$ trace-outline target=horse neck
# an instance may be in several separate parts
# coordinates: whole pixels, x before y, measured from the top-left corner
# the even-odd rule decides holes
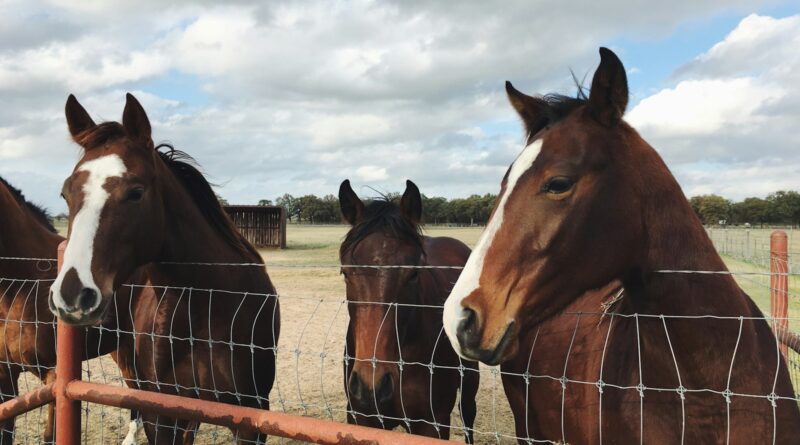
[[[25,206],[18,203],[8,191],[0,187],[0,241],[0,256],[11,257],[40,258],[55,258],[58,245],[63,238],[44,227],[30,212]],[[48,271],[43,271],[41,265],[34,261],[26,261],[9,260],[0,262],[0,278],[33,278],[48,275]],[[55,275],[55,267],[51,267],[52,271],[49,275]]]
[[[728,271],[677,183],[659,157],[652,151],[652,158],[638,161],[641,171],[647,171],[646,187],[639,189],[649,191],[640,200],[645,203],[642,223],[645,232],[639,260],[628,270],[624,278],[625,294],[617,312],[628,314],[664,315],[677,318],[620,318],[616,332],[623,347],[620,354],[636,351],[638,343],[631,343],[632,339],[640,338],[642,356],[652,363],[660,362],[667,369],[672,369],[672,360],[669,351],[673,348],[681,354],[691,354],[704,349],[696,339],[703,339],[704,344],[721,345],[737,338],[738,323],[709,318],[689,319],[680,317],[701,315],[722,317],[761,316],[760,312],[741,290],[731,276],[726,274],[690,274],[664,272],[680,270],[709,271]],[[715,372],[726,372],[730,360],[729,349],[707,351],[704,359]],[[672,345],[663,342],[668,328]],[[654,160],[658,169],[641,168],[653,165]],[[752,335],[746,328],[745,337]],[[690,374],[697,370],[685,370]]]
[[[228,266],[195,266],[162,264],[173,262],[179,263],[192,262],[227,263],[252,263],[260,260],[229,243],[211,224],[202,213],[183,185],[167,168],[159,164],[164,171],[159,173],[164,180],[163,195],[166,232],[164,238],[164,244],[158,262],[149,266],[147,275],[154,285],[173,286],[191,286],[200,288],[236,290],[230,286],[242,286],[244,291],[251,291],[251,284],[247,277],[258,276],[252,272],[257,271],[263,275],[263,268]]]

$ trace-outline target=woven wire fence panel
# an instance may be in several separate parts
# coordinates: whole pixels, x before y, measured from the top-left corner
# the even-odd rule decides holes
[[[2,314],[0,318],[0,333],[3,342],[0,360],[0,395],[5,400],[39,389],[43,384],[42,379],[55,368],[55,323],[51,317],[38,317],[39,311],[47,312],[46,305],[36,304],[46,298],[51,280],[28,276],[0,277],[0,298]],[[42,407],[16,417],[14,421],[13,443],[42,443],[48,417],[47,407]],[[51,262],[42,260],[30,261],[20,258],[0,258],[6,266],[13,263],[12,269],[27,270],[28,265],[40,275],[56,267]],[[8,442],[13,431],[3,424],[1,442]],[[39,350],[43,345],[45,350]]]
[[[277,371],[273,389],[269,396],[271,410],[344,422],[347,412],[342,368],[344,360],[353,358],[345,351],[345,336],[348,319],[347,304],[337,265],[286,267],[271,265],[268,269],[282,290],[280,297],[282,331],[277,353]],[[526,435],[518,437],[501,381],[502,377],[534,381],[538,379],[568,388],[598,385],[599,379],[578,379],[556,372],[534,375],[527,372],[501,372],[499,368],[480,365],[478,372],[481,379],[477,400],[478,412],[474,431],[476,443],[513,443],[519,440],[535,443],[557,443]],[[128,411],[100,405],[83,403],[83,443],[121,443],[129,431],[130,415]],[[89,381],[121,386],[127,383],[122,377],[116,364],[108,355],[83,362],[83,378]],[[761,268],[732,275],[763,309],[769,307],[763,305],[771,290],[770,275]],[[47,409],[41,408],[16,418],[17,432],[14,443],[40,443]],[[229,430],[211,425],[201,425],[194,433],[196,443],[230,443],[234,438]],[[464,427],[457,405],[450,417],[450,439],[463,441]],[[34,390],[42,384],[31,373],[24,373],[19,380],[19,393]],[[796,392],[800,385],[798,354],[790,352],[788,362]],[[789,275],[789,305],[798,304],[798,276]],[[252,345],[217,339],[213,348],[248,348]],[[132,333],[123,330],[98,327],[93,329],[103,336],[124,336]],[[302,278],[317,274],[329,278],[325,284],[312,286]],[[382,305],[388,328],[399,329],[391,316],[392,305]],[[569,336],[577,314],[564,314],[565,333]],[[404,363],[397,361],[393,365],[438,367],[435,363]],[[233,293],[219,288],[213,298],[230,298]],[[790,316],[787,320],[790,329],[796,330],[800,320]],[[643,391],[673,391],[680,394],[681,388],[650,388]],[[35,322],[43,329],[54,329],[53,322]],[[441,312],[441,307],[425,306],[418,310]],[[138,444],[147,442],[141,429],[136,436]],[[163,335],[170,341],[187,341],[167,333]],[[558,359],[568,359],[571,353],[567,348]],[[269,442],[278,443],[290,442],[273,436]],[[273,298],[277,296],[252,294],[248,297]],[[531,347],[530,356],[532,361],[540,359]],[[604,313],[580,315],[584,317],[603,317]],[[177,293],[184,293],[190,288],[171,288]],[[551,402],[556,407],[563,402],[556,397]],[[625,391],[641,391],[636,387],[625,387]],[[447,342],[441,333],[435,341]],[[448,428],[439,423],[440,430]],[[767,322],[774,322],[767,314]],[[765,398],[770,394],[756,395]],[[120,292],[130,291],[124,287]]]
[[[345,353],[345,337],[348,320],[347,302],[343,295],[280,295],[281,335],[276,359],[277,373],[269,399],[271,410],[291,414],[344,422],[348,413],[343,374],[343,360],[357,361]],[[476,372],[481,373],[481,386],[478,396],[478,414],[475,425],[475,438],[478,443],[516,443],[513,421],[503,390],[499,368],[482,366]],[[85,443],[99,443],[109,440],[122,440],[128,432],[130,415],[127,410],[84,404],[87,414],[84,420],[83,439]],[[114,361],[108,355],[83,363],[84,379],[100,383],[119,385],[144,383],[135,379],[127,381],[122,377]],[[231,432],[224,428],[203,424],[195,432],[195,444],[230,443],[234,438]],[[449,430],[451,440],[464,441],[464,429],[457,402],[450,417],[450,427],[438,425],[442,432]],[[212,348],[226,352],[230,347],[245,348],[249,345],[217,339]],[[424,363],[403,363],[407,372],[410,367],[424,367],[438,373],[436,364],[429,361]],[[110,336],[125,336],[131,333],[101,327],[96,329]],[[229,298],[232,293],[217,289],[213,298]],[[335,270],[326,266],[311,273],[338,273],[338,265]],[[449,343],[442,330],[438,339],[442,347]],[[292,442],[278,437],[270,437],[269,441],[276,443]],[[138,442],[146,442],[144,432],[140,430],[136,436]],[[431,310],[441,315],[441,307],[424,307],[420,310]],[[408,417],[410,423],[434,421]],[[169,340],[176,343],[186,340],[173,335]],[[169,288],[178,293],[187,292],[189,288]],[[248,298],[259,297],[269,298],[274,296],[249,294]],[[386,328],[397,329],[393,322],[387,322]],[[388,312],[392,310],[392,305],[380,305]],[[374,417],[375,413],[362,413]],[[182,386],[192,386],[179,381]]]
[[[770,239],[773,229],[748,228],[707,228],[706,230],[716,249],[720,254],[768,269],[770,265]],[[800,272],[798,261],[800,257],[800,232],[793,229],[785,229],[788,240],[789,266],[791,271]]]

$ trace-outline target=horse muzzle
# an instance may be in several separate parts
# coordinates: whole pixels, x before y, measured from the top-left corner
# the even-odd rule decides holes
[[[486,326],[482,326],[480,318],[474,310],[469,308],[463,308],[461,319],[456,328],[455,337],[457,341],[460,355],[465,358],[479,361],[491,366],[497,365],[516,352],[517,344],[516,322],[511,320],[505,325],[500,336],[494,335],[487,335]],[[483,340],[487,338],[500,338],[492,343]]]
[[[90,288],[82,288],[74,300],[75,304],[67,304],[63,297],[60,298],[61,305],[56,303],[56,297],[52,289],[48,299],[48,305],[51,312],[61,320],[71,325],[86,326],[98,325],[104,317],[105,311],[102,302],[102,298],[100,294],[97,290]]]

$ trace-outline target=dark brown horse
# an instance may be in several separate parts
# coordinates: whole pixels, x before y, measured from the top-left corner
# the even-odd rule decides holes
[[[0,178],[0,242],[0,256],[14,258],[38,258],[43,260],[32,261],[16,260],[0,260],[0,346],[0,397],[4,400],[17,394],[17,381],[21,371],[29,371],[46,383],[52,383],[55,378],[56,351],[55,346],[55,317],[48,308],[48,296],[51,284],[56,277],[56,262],[46,260],[54,257],[62,238],[53,227],[46,212],[39,207],[25,200],[21,192]],[[95,329],[88,329],[86,333],[85,361],[113,351],[116,345],[115,340]],[[54,404],[50,404],[43,439],[47,443],[52,442],[54,435]],[[15,424],[10,420],[4,424],[0,439],[0,443],[11,443]]]
[[[421,196],[415,184],[409,181],[399,204],[388,200],[375,200],[365,206],[346,179],[340,186],[339,195],[342,214],[352,226],[340,248],[340,259],[346,283],[349,315],[344,371],[344,385],[348,400],[348,422],[391,429],[399,425],[411,433],[449,439],[451,414],[460,389],[460,411],[467,441],[472,443],[472,430],[476,414],[476,395],[479,383],[478,363],[459,359],[442,332],[441,307],[470,252],[469,248],[458,240],[446,237],[428,237],[420,234]],[[458,267],[450,269],[435,266]]]
[[[55,331],[54,318],[47,307],[47,297],[51,282],[56,277],[56,263],[51,261],[29,261],[9,259],[0,259],[0,401],[17,396],[17,381],[22,371],[29,371],[46,383],[54,382],[55,346]],[[0,178],[0,257],[13,258],[36,258],[49,259],[55,257],[58,245],[64,239],[57,234],[45,212],[38,207],[26,201],[21,192]],[[14,430],[14,419],[3,423],[0,435],[0,444],[12,444]],[[44,438],[47,443],[53,440],[53,408],[51,404]]]
[[[69,240],[62,269],[52,287],[51,306],[65,322],[82,325],[118,322],[121,330],[135,335],[122,335],[116,357],[129,387],[269,409],[268,395],[275,377],[275,348],[279,333],[278,299],[258,253],[236,230],[205,178],[192,164],[189,157],[167,146],[154,147],[149,119],[138,101],[129,93],[121,123],[108,122],[97,125],[72,95],[66,103],[66,116],[73,139],[83,148],[83,155],[62,189],[70,209]],[[141,415],[150,443],[192,442],[197,424],[145,413]],[[255,433],[235,431],[238,441],[265,441]],[[205,266],[197,263],[235,263],[231,265]]]
[[[800,434],[800,415],[789,376],[774,336],[762,313],[728,274],[701,275],[663,272],[668,270],[727,271],[677,183],[657,153],[622,118],[628,99],[626,75],[620,60],[604,47],[589,98],[528,97],[507,84],[509,99],[522,118],[528,134],[527,145],[509,169],[489,223],[445,305],[444,324],[453,345],[463,356],[493,364],[503,362],[504,384],[515,415],[518,436],[572,443],[796,443]],[[612,305],[615,279],[624,285],[624,295]]]

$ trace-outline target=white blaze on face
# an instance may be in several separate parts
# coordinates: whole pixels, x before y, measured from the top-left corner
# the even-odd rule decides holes
[[[83,194],[83,203],[73,220],[67,247],[64,256],[62,268],[51,288],[53,293],[53,302],[56,307],[66,310],[68,306],[61,295],[61,285],[67,271],[74,268],[83,286],[94,289],[99,297],[101,293],[93,278],[91,267],[94,250],[94,243],[97,230],[99,226],[101,213],[110,194],[103,188],[109,178],[121,177],[127,170],[121,158],[116,153],[94,159],[83,164],[79,167],[78,172],[87,172],[88,176],[82,188]]]
[[[520,177],[529,170],[539,154],[542,146],[542,140],[536,140],[525,148],[513,163],[508,175],[504,192],[501,197],[496,210],[487,225],[444,305],[443,322],[445,331],[455,350],[460,354],[460,349],[456,335],[458,325],[464,317],[463,309],[461,305],[462,301],[479,287],[486,254],[493,242],[495,236],[503,224],[505,207],[509,197],[513,192]]]

